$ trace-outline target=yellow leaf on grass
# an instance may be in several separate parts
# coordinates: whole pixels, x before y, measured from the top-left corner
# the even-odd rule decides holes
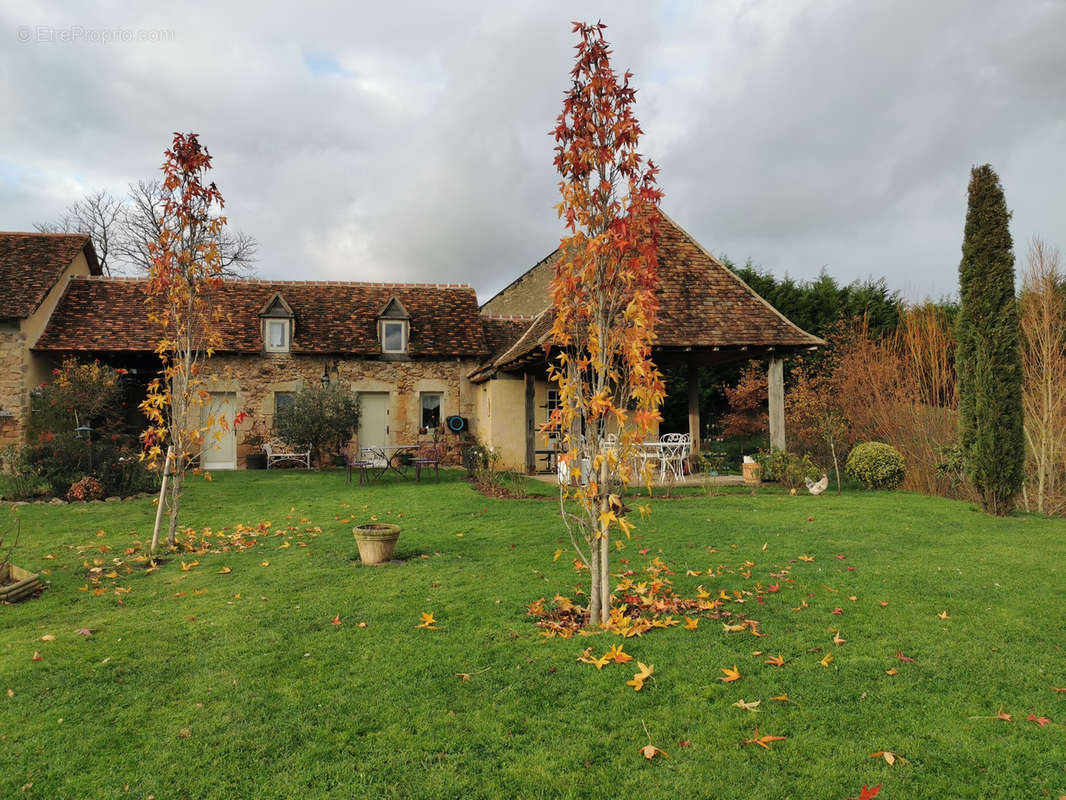
[[[747,626],[743,624],[731,624],[723,623],[723,628],[727,633],[744,631]]]
[[[760,736],[758,728],[756,726],[754,738],[748,740],[744,740],[743,744],[755,744],[769,751],[771,742],[784,740],[788,737],[779,736],[765,735]]]
[[[824,667],[828,667],[830,663],[833,659],[831,652],[827,653],[825,657],[821,659],[819,663]]]
[[[760,700],[747,702],[741,699],[731,705],[743,710],[756,711],[761,702]]]
[[[623,651],[623,646],[613,644],[604,657],[617,663],[626,663],[632,661],[632,656]]]
[[[553,562],[558,560],[560,557],[565,551],[561,548],[560,548],[555,551],[553,558]]]
[[[870,758],[883,758],[890,766],[894,765],[897,761],[902,764],[906,764],[907,760],[897,754],[890,751],[877,751],[869,755]]]
[[[435,623],[436,621],[432,612],[422,612],[420,615],[422,622],[415,627],[435,630]]]
[[[639,672],[635,674],[633,679],[626,682],[628,685],[633,686],[634,690],[639,692],[643,688],[645,681],[654,673],[654,665],[646,665],[638,661]]]
[[[721,670],[725,675],[725,677],[721,677],[717,680],[728,683],[738,681],[741,676],[737,668],[736,664],[734,664],[732,669],[722,668]]]
[[[270,565],[270,561],[266,560],[262,562],[261,562],[260,566],[265,567],[269,567]]]
[[[685,616],[686,623],[685,625],[685,629],[690,630],[697,630],[699,622],[698,618],[692,618]]]
[[[798,558],[800,561],[807,562],[812,562],[815,560],[814,557],[805,554],[801,554]]]
[[[227,566],[223,566],[217,573],[218,574],[229,574],[233,571],[232,570],[231,568]]]
[[[187,563],[183,561],[181,563],[181,567],[182,571],[190,571],[193,567],[198,566],[200,562],[198,560],[194,560],[194,561]]]
[[[665,758],[669,758],[668,754],[653,745],[650,743],[638,749],[639,751],[646,759],[650,760],[654,758],[658,755],[660,755]]]
[[[838,646],[846,642],[846,640],[839,635],[839,631],[833,635],[832,642]]]
[[[785,661],[779,653],[777,656],[773,656],[767,659],[764,663],[775,666],[784,666]]]

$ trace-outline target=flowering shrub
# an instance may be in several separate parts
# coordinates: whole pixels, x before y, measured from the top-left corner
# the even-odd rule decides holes
[[[103,499],[104,495],[104,487],[95,477],[87,476],[73,483],[67,493],[66,498],[69,502],[85,502]]]
[[[52,381],[36,388],[30,393],[31,413],[28,429],[28,444],[5,454],[5,495],[22,498],[43,494],[66,496],[75,483],[90,477],[100,488],[100,496],[114,495],[125,496],[157,487],[157,474],[146,470],[138,458],[140,450],[136,435],[130,430],[125,418],[123,372],[97,362],[83,363],[69,357],[52,374]],[[81,427],[87,438],[82,438],[74,431]]]

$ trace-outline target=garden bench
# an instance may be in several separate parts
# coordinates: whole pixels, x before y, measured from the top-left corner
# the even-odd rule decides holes
[[[267,457],[267,469],[270,470],[271,466],[280,462],[289,462],[298,463],[310,470],[310,449],[303,451],[296,451],[290,446],[276,439],[262,445]]]

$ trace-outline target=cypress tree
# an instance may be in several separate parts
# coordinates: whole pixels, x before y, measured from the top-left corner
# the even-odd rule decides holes
[[[958,378],[960,433],[966,469],[987,512],[1005,516],[1014,508],[1014,498],[1022,485],[1025,453],[1022,402],[1022,377],[1019,344],[1019,320],[1014,287],[1014,258],[1009,225],[1010,216],[999,179],[989,164],[972,169],[960,268],[960,310],[957,325],[956,367]]]

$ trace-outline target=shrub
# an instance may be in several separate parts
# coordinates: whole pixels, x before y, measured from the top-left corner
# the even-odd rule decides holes
[[[336,448],[336,452],[353,437],[358,428],[359,414],[358,401],[353,394],[336,383],[323,386],[316,386],[296,392],[290,405],[278,410],[274,420],[275,432],[284,441],[291,446],[310,449],[321,465],[321,450],[327,446]]]
[[[766,481],[776,481],[785,489],[797,489],[804,485],[804,479],[817,480],[823,476],[824,470],[813,461],[809,454],[801,456],[782,450],[773,450],[769,451],[761,451],[754,457],[761,467],[761,478]]]
[[[73,483],[67,493],[66,498],[68,502],[88,502],[103,499],[104,495],[104,487],[95,477],[87,476]]]
[[[140,447],[136,435],[130,432],[124,418],[123,402],[123,371],[95,362],[83,363],[69,357],[52,374],[52,382],[36,387],[30,394],[31,413],[28,425],[28,445],[8,450],[4,456],[6,476],[4,494],[11,497],[30,498],[41,493],[64,497],[76,481],[91,475],[99,484],[104,495],[126,496],[157,487],[158,474],[147,470],[139,458]],[[88,427],[89,439],[79,438],[75,428]]]
[[[868,489],[894,489],[899,487],[905,477],[906,471],[904,459],[900,452],[890,445],[880,442],[865,442],[854,447],[848,457],[845,470]]]
[[[7,500],[18,499],[27,499],[48,493],[50,487],[42,477],[37,466],[26,458],[26,449],[21,447],[12,446],[5,449],[2,455],[3,465],[3,484],[0,488],[0,497]]]

